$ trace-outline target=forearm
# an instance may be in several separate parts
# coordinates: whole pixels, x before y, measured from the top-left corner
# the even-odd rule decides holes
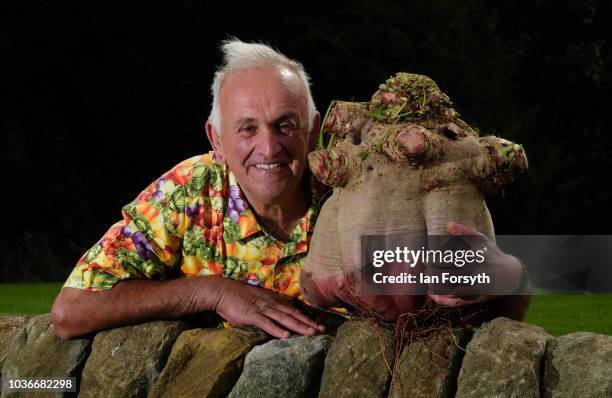
[[[485,306],[485,311],[489,311],[489,317],[492,318],[501,316],[520,321],[524,319],[531,300],[532,288],[526,270],[520,261],[516,257],[509,255],[505,255],[506,267],[499,267],[501,272],[498,276],[500,283],[498,290],[506,292],[510,289],[513,293],[500,296],[491,300],[488,306]]]
[[[466,306],[464,312],[466,314],[465,325],[469,327],[475,327],[480,326],[483,322],[487,322],[499,317],[506,317],[518,321],[523,321],[529,306],[531,299],[531,295],[522,295],[520,296],[501,296],[485,302]]]
[[[183,278],[161,282],[148,280],[133,280],[123,281],[106,291],[94,292],[71,288],[64,288],[55,301],[52,311],[53,323],[57,334],[63,338],[71,338],[105,329],[154,320],[175,319],[186,315],[215,310],[221,295],[224,278],[212,276],[203,277]]]

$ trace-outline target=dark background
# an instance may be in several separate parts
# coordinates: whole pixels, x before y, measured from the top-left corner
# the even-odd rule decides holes
[[[212,2],[179,0],[163,2],[135,1],[117,3],[50,0],[0,4],[0,196],[0,281],[64,280],[74,263],[120,216],[120,209],[151,181],[183,159],[209,150],[202,127],[210,110],[209,88],[215,66],[220,62],[219,41],[233,34],[243,40],[263,40],[302,62],[313,79],[313,96],[322,113],[332,99],[367,100],[381,81],[399,70],[430,75],[452,99],[466,120],[484,133],[495,133],[526,146],[531,170],[509,187],[505,198],[488,200],[498,234],[609,234],[612,211],[611,111],[610,106],[612,57],[609,24],[612,19],[611,1],[431,1],[381,2],[362,0],[314,3],[295,9],[282,0],[261,4],[252,1]]]

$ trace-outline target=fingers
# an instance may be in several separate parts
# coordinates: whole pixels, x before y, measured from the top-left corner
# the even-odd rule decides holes
[[[468,225],[462,224],[460,224],[454,221],[449,221],[447,224],[447,229],[451,234],[456,235],[480,235],[482,234],[472,227]]]
[[[274,293],[259,290],[260,296],[254,303],[251,323],[255,326],[259,327],[277,338],[288,338],[292,334],[284,328],[302,335],[311,336],[317,334],[317,332],[325,330],[323,326],[318,324],[303,314],[296,308],[287,302],[287,300]]]
[[[268,312],[265,313],[276,321],[303,335],[313,335],[318,331],[324,331],[324,327],[311,319],[302,313],[292,305],[288,303],[286,299],[273,293],[266,292],[266,299],[263,303],[263,310]]]
[[[466,296],[444,295],[435,295],[431,294],[427,296],[433,300],[433,301],[442,306],[455,307],[473,304],[485,302],[493,299],[499,296],[494,295],[480,295]]]
[[[447,224],[447,229],[452,235],[459,236],[463,236],[462,240],[471,246],[476,245],[480,247],[491,246],[494,250],[498,248],[497,247],[494,241],[489,237],[481,233],[471,226],[465,224],[461,224],[451,220]]]
[[[292,335],[287,329],[305,336],[314,336],[317,332],[316,324],[312,327],[313,322],[306,318],[309,322],[304,322],[301,318],[305,318],[303,315],[299,318],[289,313],[273,307],[269,305],[265,305],[258,311],[254,312],[249,323],[265,331],[275,337],[280,338],[288,338]]]
[[[286,299],[273,292],[243,284],[229,284],[216,309],[218,314],[228,321],[233,323],[253,325],[278,338],[287,338],[291,335],[290,331],[309,336],[324,331],[324,327],[320,325],[303,314]]]
[[[274,308],[269,308],[262,314],[270,319],[279,324],[290,330],[305,336],[312,336],[317,333],[317,329],[307,324],[287,313],[278,310]]]
[[[277,338],[281,339],[285,339],[291,336],[290,332],[280,327],[269,318],[259,313],[254,313],[250,324],[261,329],[267,333]]]
[[[455,307],[464,305],[473,304],[480,301],[479,298],[481,296],[476,296],[462,297],[450,295],[428,295],[432,300],[438,304],[444,306]]]
[[[308,317],[302,313],[296,308],[290,305],[282,304],[275,308],[296,319],[302,323],[307,325],[312,328],[316,331],[317,330],[321,332],[325,331],[325,327],[323,325],[319,324]]]

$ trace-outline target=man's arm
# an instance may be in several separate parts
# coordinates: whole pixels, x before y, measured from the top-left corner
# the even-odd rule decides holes
[[[119,282],[111,289],[104,291],[89,291],[73,288],[64,288],[57,297],[52,309],[52,320],[57,335],[64,339],[68,339],[106,329],[154,320],[173,319],[188,315],[211,311],[215,311],[228,321],[237,325],[253,325],[278,338],[286,338],[290,336],[289,330],[305,335],[313,335],[323,330],[322,326],[309,319],[276,293],[247,285],[238,281],[216,276],[205,276],[177,279],[163,282],[148,280],[131,280]]]

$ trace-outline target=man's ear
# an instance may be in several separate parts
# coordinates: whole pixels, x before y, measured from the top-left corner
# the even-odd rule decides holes
[[[321,117],[319,112],[315,112],[315,116],[313,122],[311,131],[309,133],[309,139],[310,151],[312,151],[316,149],[317,144],[319,136],[320,130],[321,121]]]
[[[215,160],[221,163],[225,163],[224,153],[220,136],[214,127],[210,119],[208,119],[205,125],[206,134],[215,154]]]

